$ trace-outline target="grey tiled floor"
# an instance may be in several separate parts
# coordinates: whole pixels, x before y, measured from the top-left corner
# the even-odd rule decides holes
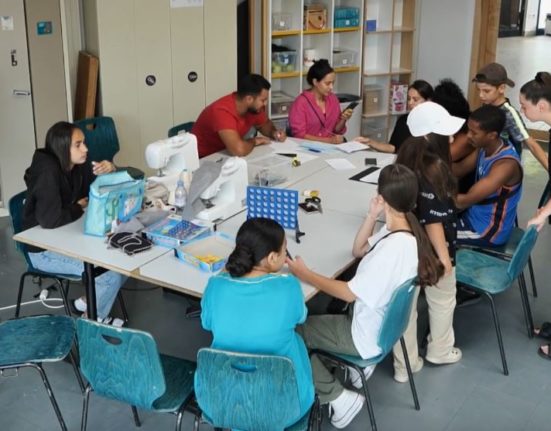
[[[465,355],[460,363],[449,366],[433,366],[428,364],[415,377],[421,405],[420,412],[414,411],[409,386],[393,382],[391,363],[387,359],[376,371],[369,382],[379,429],[388,430],[459,431],[464,430],[547,431],[551,429],[549,422],[549,400],[551,396],[551,363],[538,357],[536,351],[540,342],[526,336],[518,290],[515,286],[497,298],[510,372],[507,377],[502,374],[496,339],[487,305],[483,302],[456,311],[455,324],[457,343]],[[162,352],[193,359],[197,349],[210,343],[210,335],[202,330],[197,319],[184,319],[184,312],[188,302],[183,298],[130,280],[124,293],[134,327],[148,330],[155,336]],[[58,430],[57,421],[36,372],[24,369],[18,378],[0,378],[0,427],[1,431]],[[76,380],[69,365],[65,362],[45,366],[69,429],[80,429],[81,397]],[[7,218],[0,218],[0,308],[14,303],[18,278],[24,267],[22,260],[14,250]],[[547,282],[551,275],[550,257],[551,227],[547,227],[541,234],[533,256],[540,296],[530,299],[536,324],[551,317],[551,292]],[[89,430],[122,431],[135,429],[130,410],[127,406],[92,396],[89,424]],[[535,206],[547,177],[529,155],[525,163],[527,176],[520,212],[520,220],[524,224]],[[174,418],[169,415],[158,415],[143,412],[143,430],[173,430]],[[348,428],[352,431],[369,429],[369,419],[365,410]],[[326,300],[319,296],[310,305],[313,312],[321,310]],[[182,429],[192,429],[193,417],[186,413]],[[44,312],[40,306],[28,306],[23,309],[26,314]],[[1,319],[11,318],[13,310],[0,311]],[[421,331],[426,324],[426,316],[421,312]],[[71,295],[76,296],[82,288],[75,286]],[[333,429],[325,419],[323,429]]]

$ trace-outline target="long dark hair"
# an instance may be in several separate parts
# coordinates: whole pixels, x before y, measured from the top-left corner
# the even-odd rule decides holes
[[[449,113],[451,115],[468,120],[470,113],[470,106],[461,89],[453,80],[447,78],[440,80],[438,85],[434,88],[433,102],[437,103],[445,108]],[[466,132],[468,128],[467,123],[465,120],[465,122],[459,132]]]
[[[381,171],[378,182],[378,192],[383,198],[388,205],[398,212],[404,213],[417,243],[418,259],[418,281],[421,286],[434,285],[444,273],[444,268],[442,264],[435,254],[429,239],[415,216],[412,212],[416,205],[418,193],[418,181],[415,173],[407,167],[401,164],[393,164],[385,167]]]
[[[432,86],[431,85],[431,84],[424,80],[418,79],[420,80],[415,80],[410,86],[409,84],[408,90],[411,89],[415,89],[424,100],[427,101],[432,100],[434,91]]]
[[[426,137],[409,137],[400,148],[395,162],[404,165],[411,169],[419,178],[424,180],[432,185],[437,196],[442,201],[446,201],[449,199],[454,199],[457,192],[457,180],[453,175],[449,165],[446,160],[442,160],[439,150],[439,146],[434,145],[436,138],[432,139],[430,135]],[[434,136],[441,137],[447,141],[448,137],[439,135]]]
[[[46,135],[45,142],[45,150],[57,158],[63,171],[71,171],[71,160],[70,151],[73,131],[77,129],[80,130],[80,128],[74,124],[62,121],[56,123],[52,126],[51,126]]]
[[[325,76],[329,74],[334,72],[334,70],[330,65],[328,59],[320,59],[316,61],[315,60],[313,65],[309,69],[307,75],[307,81],[309,85],[313,86],[313,80],[321,81]]]
[[[534,79],[526,83],[521,87],[520,92],[524,97],[532,103],[536,104],[542,99],[544,99],[550,103],[551,103],[551,74],[547,72],[541,72],[537,73]]]
[[[279,252],[283,244],[285,236],[285,232],[281,225],[272,219],[264,218],[251,218],[244,222],[238,231],[236,238],[236,244],[235,248],[228,258],[226,265],[226,269],[232,277],[241,277],[251,272],[258,263],[272,252]]]

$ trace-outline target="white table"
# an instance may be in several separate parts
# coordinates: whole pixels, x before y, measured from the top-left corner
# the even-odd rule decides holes
[[[87,303],[89,308],[89,314],[92,318],[97,315],[95,291],[95,281],[96,267],[114,271],[132,277],[139,275],[137,270],[142,266],[169,252],[166,248],[155,246],[149,250],[133,256],[128,256],[119,250],[108,248],[104,238],[84,235],[84,216],[74,222],[55,229],[44,229],[39,226],[26,230],[14,236],[14,240],[44,249],[56,252],[69,257],[75,258],[84,262],[84,270],[83,277],[86,288]]]

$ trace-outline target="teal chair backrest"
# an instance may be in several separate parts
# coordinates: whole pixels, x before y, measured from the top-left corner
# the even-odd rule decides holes
[[[538,234],[536,226],[532,225],[525,231],[512,257],[507,270],[508,274],[513,282],[521,273],[529,260],[530,254],[537,240]]]
[[[13,196],[9,201],[9,210],[11,218],[11,222],[14,235],[21,232],[23,229],[22,222],[23,224],[23,211],[25,203],[27,191],[23,191]],[[32,267],[25,245],[22,243],[15,241],[15,245],[17,250],[22,253],[28,266]]]
[[[166,386],[157,345],[152,336],[146,332],[125,328],[118,328],[102,324],[86,319],[77,319],[77,333],[80,357],[80,367],[82,372],[95,392],[107,398],[122,401],[137,407],[145,409],[151,409],[153,402],[166,392]]]
[[[198,353],[195,381],[195,392],[198,403],[205,416],[215,427],[259,431],[281,431],[286,425],[300,414],[298,388],[293,364],[288,358],[275,356],[246,354],[203,348]]]
[[[390,351],[406,330],[411,312],[414,294],[416,286],[415,283],[416,279],[414,278],[403,283],[399,288],[395,290],[390,300],[384,315],[382,324],[378,336],[378,344],[382,351],[381,355],[384,356]]]
[[[168,134],[168,138],[178,135],[179,132],[183,130],[187,132],[191,132],[191,130],[194,124],[194,122],[187,122],[175,126],[169,129]]]
[[[88,149],[88,161],[102,161],[104,160],[113,161],[114,156],[119,152],[119,142],[114,122],[111,117],[96,117],[76,121],[75,124],[79,126],[83,131],[85,136],[85,143]]]

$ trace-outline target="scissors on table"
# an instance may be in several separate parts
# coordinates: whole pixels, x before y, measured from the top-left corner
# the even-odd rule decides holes
[[[324,213],[323,212],[321,204],[321,200],[319,197],[315,196],[313,197],[309,197],[305,199],[305,204],[308,206],[312,206],[316,208],[320,213]]]

